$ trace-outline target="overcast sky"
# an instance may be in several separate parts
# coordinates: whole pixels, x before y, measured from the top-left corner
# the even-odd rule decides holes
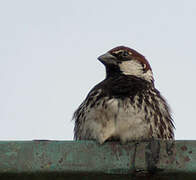
[[[62,0],[1,0],[0,5],[0,123],[0,140],[21,140],[44,139],[69,140],[73,139],[73,127],[72,114],[84,99],[91,88],[105,78],[105,68],[97,59],[98,56],[119,45],[125,45],[137,50],[147,58],[150,63],[154,73],[156,87],[168,101],[171,107],[176,129],[175,133],[176,139],[196,139],[196,122],[195,115],[196,109],[195,105],[196,97],[196,0],[167,0],[161,1],[153,0],[143,1],[139,0],[135,1],[127,0],[118,1],[112,0],[99,0],[95,1],[89,0],[72,0],[68,1]]]

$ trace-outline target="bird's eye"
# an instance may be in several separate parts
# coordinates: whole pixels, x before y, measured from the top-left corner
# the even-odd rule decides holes
[[[126,51],[123,51],[121,54],[121,56],[125,57],[129,55],[130,54]]]
[[[124,61],[131,60],[132,57],[131,57],[129,52],[125,50],[121,50],[117,52],[112,53],[115,55],[113,56],[116,56],[119,60]]]

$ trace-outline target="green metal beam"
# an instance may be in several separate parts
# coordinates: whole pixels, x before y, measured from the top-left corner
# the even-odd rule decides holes
[[[92,141],[41,141],[0,141],[0,179],[21,179],[21,177],[28,177],[28,179],[62,179],[66,177],[66,179],[140,179],[149,177],[155,179],[185,179],[196,179],[196,141],[157,141],[131,142],[122,146],[119,142],[108,142],[102,145],[100,145]]]

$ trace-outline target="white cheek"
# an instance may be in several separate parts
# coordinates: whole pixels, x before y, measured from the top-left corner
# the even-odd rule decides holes
[[[151,70],[148,70],[147,72],[143,74],[144,79],[148,80],[149,81],[153,81],[154,79],[153,78],[153,74]]]
[[[151,70],[148,70],[148,71],[144,73],[143,70],[144,66],[143,68],[142,65],[140,63],[139,64],[137,60],[132,60],[130,61],[126,61],[122,62],[119,66],[120,66],[120,70],[121,70],[123,74],[128,75],[133,75],[144,79],[148,81],[153,81],[153,75]]]
[[[122,74],[131,75],[138,75],[142,73],[142,69],[140,68],[142,68],[140,64],[136,61],[134,60],[130,60],[132,61],[126,61],[122,62],[119,66],[120,66],[120,70],[124,73]]]

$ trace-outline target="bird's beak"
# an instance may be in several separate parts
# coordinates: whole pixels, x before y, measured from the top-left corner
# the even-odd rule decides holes
[[[117,61],[116,57],[107,52],[107,53],[104,54],[98,57],[98,60],[104,64],[105,65],[113,65],[111,64],[116,65],[117,65]]]

